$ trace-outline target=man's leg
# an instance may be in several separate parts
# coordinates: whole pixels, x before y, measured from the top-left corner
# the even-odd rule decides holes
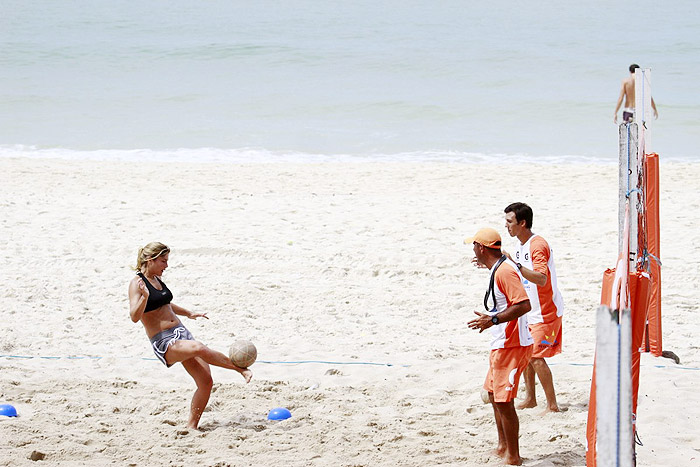
[[[547,406],[546,411],[559,412],[559,408],[557,403],[556,398],[551,371],[544,358],[532,358],[528,369],[533,368],[542,386],[546,396]],[[527,382],[527,369],[526,371],[526,384]]]
[[[492,405],[494,413],[498,435],[498,444],[495,453],[500,457],[504,457],[507,448],[505,434],[502,423],[500,413],[497,409],[493,394],[492,392],[489,392],[489,399]]]
[[[519,420],[515,408],[514,401],[508,402],[494,402],[494,408],[497,413],[497,422],[499,418],[505,439],[506,449],[504,460],[508,465],[522,465],[522,460],[519,454],[519,444],[518,440],[519,430]]]
[[[537,405],[535,387],[535,371],[533,367],[531,362],[524,371],[523,375],[525,390],[525,395],[522,401],[519,402],[517,406],[518,409],[528,408],[532,408]]]

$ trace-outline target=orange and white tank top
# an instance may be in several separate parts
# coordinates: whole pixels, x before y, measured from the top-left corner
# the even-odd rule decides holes
[[[496,270],[494,280],[495,312],[502,312],[512,305],[527,300],[528,296],[522,283],[523,279],[514,262],[506,259]],[[490,328],[492,336],[491,349],[497,349],[533,345],[533,339],[528,329],[527,313],[517,319],[495,325]]]
[[[532,310],[527,314],[529,323],[533,324],[553,321],[555,318],[563,315],[564,307],[563,298],[558,288],[556,271],[554,263],[553,253],[546,240],[534,233],[515,253],[515,261],[527,268],[547,276],[547,283],[543,286],[539,286],[523,278],[523,284],[530,300]]]

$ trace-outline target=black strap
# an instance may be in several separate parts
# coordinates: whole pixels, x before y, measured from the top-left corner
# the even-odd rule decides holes
[[[498,260],[493,269],[490,279],[489,287],[485,295],[484,300],[484,306],[487,312],[491,312],[496,309],[496,301],[494,288],[495,274],[498,267],[508,258],[503,254],[502,257]],[[493,304],[494,304],[493,308],[489,308],[488,301],[489,295],[491,295],[493,300]]]
[[[161,285],[161,289],[160,290],[154,287],[150,282],[145,276],[142,272],[137,272],[137,275],[142,278],[146,285],[154,290],[158,291],[162,291],[163,290],[167,287],[163,282],[158,276],[154,276],[159,284]]]

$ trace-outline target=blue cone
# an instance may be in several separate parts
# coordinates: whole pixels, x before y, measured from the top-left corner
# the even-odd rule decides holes
[[[16,409],[12,405],[6,404],[0,404],[0,416],[13,417],[18,417]]]
[[[270,420],[283,420],[287,419],[291,417],[291,413],[288,409],[281,407],[275,408],[270,411],[267,417]]]

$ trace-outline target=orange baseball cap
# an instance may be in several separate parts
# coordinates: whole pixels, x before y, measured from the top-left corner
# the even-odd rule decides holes
[[[483,228],[478,230],[474,236],[466,238],[463,243],[467,244],[478,243],[486,247],[500,250],[502,243],[500,234],[494,229],[490,228]]]

